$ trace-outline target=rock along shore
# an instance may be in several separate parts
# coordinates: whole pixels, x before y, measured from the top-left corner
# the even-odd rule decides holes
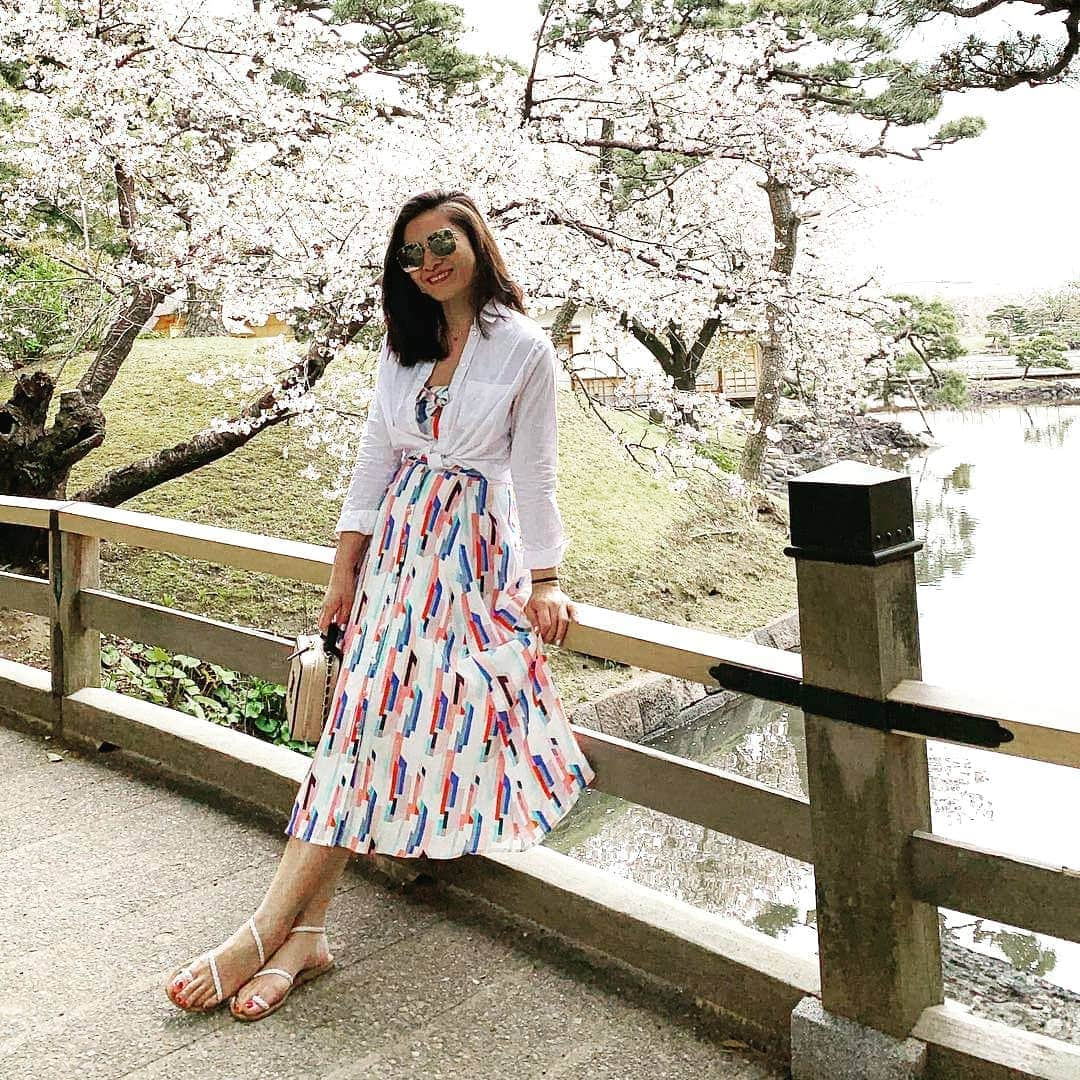
[[[975,952],[962,944],[951,930],[944,930],[941,936],[946,995],[969,1006],[976,1015],[1067,1042],[1080,1043],[1080,995],[1072,992],[1035,975],[1018,970],[1005,960]]]
[[[969,387],[969,397],[972,407],[1006,404],[1080,404],[1080,381],[1072,380],[1056,381],[1030,381],[999,384],[987,382],[970,382]]]
[[[762,477],[763,484],[769,490],[785,493],[788,480],[843,459],[856,460],[884,467],[895,467],[912,455],[928,449],[931,443],[908,431],[897,421],[878,419],[871,415],[846,414],[826,419],[820,417],[782,418],[773,425],[781,438],[766,448]]]

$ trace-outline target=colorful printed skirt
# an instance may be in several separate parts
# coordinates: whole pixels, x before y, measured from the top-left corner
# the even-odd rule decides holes
[[[327,721],[307,775],[302,783],[285,833],[310,842],[406,857],[452,858],[465,854],[523,850],[537,843],[565,816],[595,775],[573,735],[551,675],[542,640],[523,610],[531,591],[531,573],[522,568],[519,518],[512,483],[490,481],[478,471],[459,466],[433,467],[422,453],[410,451],[388,486],[360,572],[354,603],[343,641],[344,660]]]

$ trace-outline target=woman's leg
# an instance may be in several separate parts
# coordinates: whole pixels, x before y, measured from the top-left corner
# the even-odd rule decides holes
[[[295,974],[304,968],[324,965],[330,958],[329,946],[325,935],[302,933],[289,936],[265,966],[283,969]],[[248,980],[237,992],[236,1010],[254,1016],[277,1003],[288,990],[287,981],[276,975],[262,975]],[[346,851],[346,857],[324,875],[304,906],[298,913],[293,926],[326,926],[328,907],[332,901],[350,853]]]
[[[341,847],[312,844],[293,837],[288,841],[276,874],[257,911],[283,920],[287,929],[295,925],[323,925],[305,918],[298,921],[300,913],[307,915],[309,906],[314,903],[321,904],[320,915],[324,916],[337,884],[351,854],[351,850]]]
[[[323,862],[319,874],[314,877],[311,890],[307,894],[307,898],[289,926],[294,927],[321,927],[326,925],[326,911],[334,897],[339,882],[352,853],[348,848],[322,848],[327,853],[321,856]],[[302,845],[303,841],[295,841],[291,839],[289,843],[298,842]],[[289,854],[286,846],[284,859]],[[279,867],[277,872],[281,874],[283,868]]]
[[[347,849],[310,843],[293,838],[289,839],[274,877],[255,913],[254,918],[267,958],[281,946],[298,917],[312,900],[322,904],[323,914],[350,853]],[[224,1000],[230,997],[260,966],[258,951],[249,927],[241,927],[215,951]],[[215,987],[210,967],[204,957],[188,965],[194,978],[184,981],[177,975],[167,988],[170,998],[183,1007],[197,1009],[212,1007],[217,1004]]]

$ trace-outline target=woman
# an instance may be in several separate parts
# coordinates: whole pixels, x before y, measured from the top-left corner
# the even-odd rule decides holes
[[[522,850],[542,840],[595,777],[566,720],[541,642],[561,643],[576,608],[559,586],[557,568],[567,543],[556,502],[556,356],[547,335],[524,312],[520,289],[510,278],[491,232],[468,195],[438,191],[411,198],[395,221],[384,264],[383,305],[387,329],[356,469],[337,524],[337,552],[318,627],[325,633],[332,621],[344,626],[343,663],[330,714],[285,831],[290,837],[276,875],[254,915],[226,941],[171,976],[166,993],[182,1009],[205,1012],[229,998],[236,1019],[257,1021],[281,1006],[293,986],[324,973],[332,964],[324,930],[327,909],[349,854],[377,851],[401,857],[449,858],[484,852]]]

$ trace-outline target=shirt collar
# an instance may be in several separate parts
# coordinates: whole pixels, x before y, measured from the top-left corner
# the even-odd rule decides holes
[[[504,313],[504,306],[497,299],[491,299],[484,305],[479,314],[479,318],[484,322],[491,324],[497,322]]]

